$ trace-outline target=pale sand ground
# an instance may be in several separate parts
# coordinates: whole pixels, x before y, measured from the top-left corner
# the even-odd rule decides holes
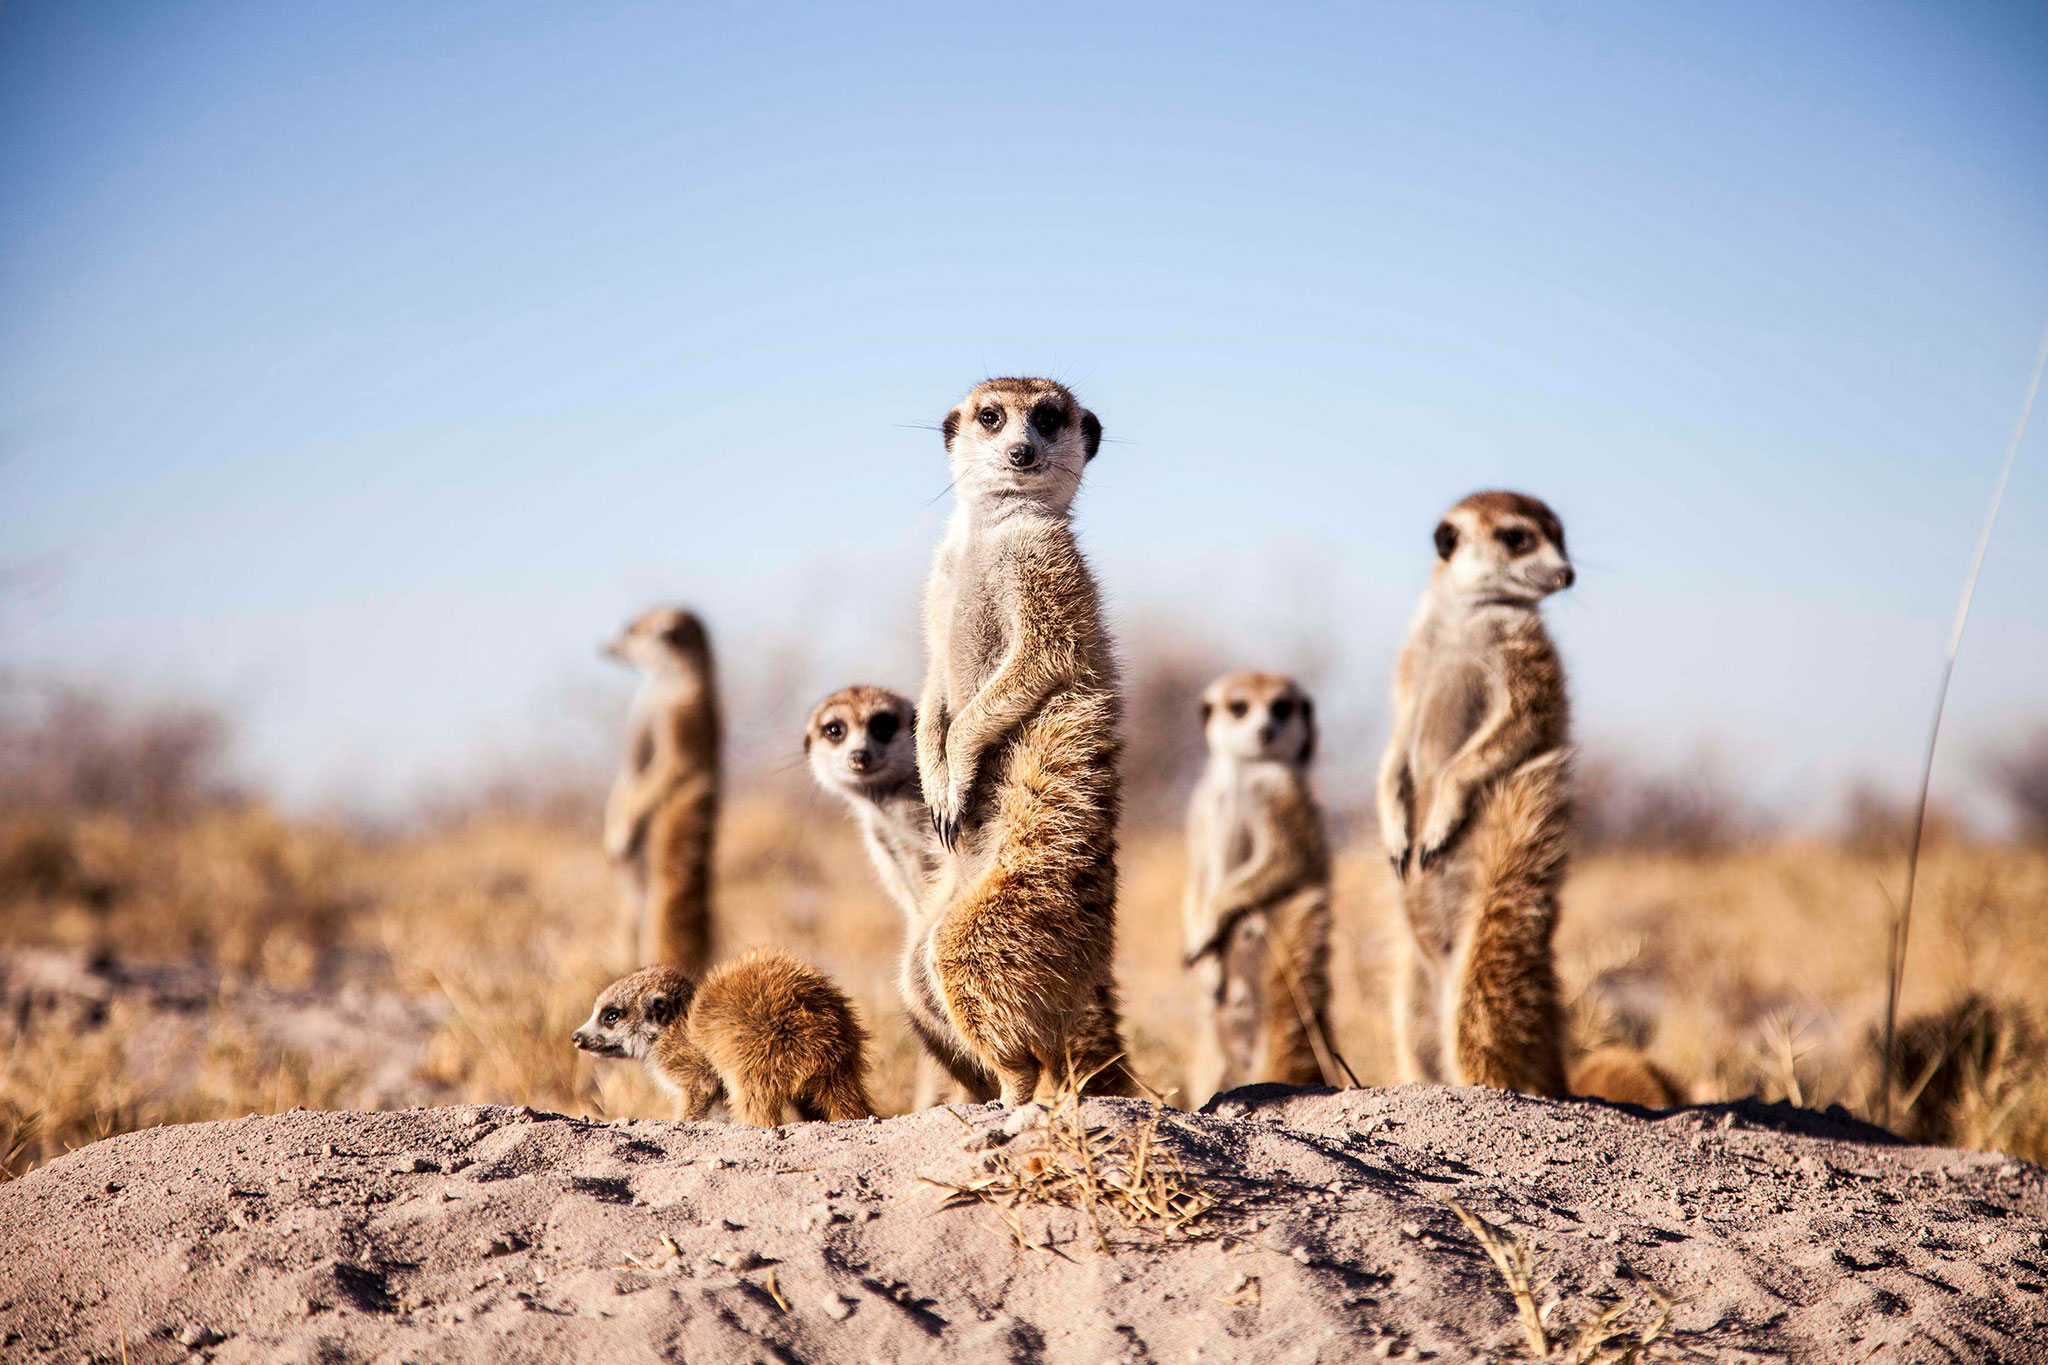
[[[1828,1361],[2048,1361],[2048,1173],[2001,1155],[1907,1147],[1855,1122],[1753,1103],[1651,1114],[1481,1091],[1405,1087],[1341,1092],[1238,1092],[1199,1116],[1128,1101],[1089,1101],[1089,1122],[1116,1126],[1148,1114],[1196,1184],[1226,1199],[1195,1240],[1164,1244],[1133,1230],[1103,1255],[1072,1210],[1027,1211],[1026,1233],[1052,1249],[1019,1250],[987,1207],[954,1207],[922,1175],[957,1181],[979,1171],[999,1136],[1000,1111],[962,1107],[878,1122],[771,1129],[565,1118],[500,1107],[447,1107],[374,1114],[308,1112],[136,1131],[73,1152],[0,1188],[0,1359],[44,1361],[714,1361],[1333,1362],[1363,1358],[1520,1359],[1523,1339],[1500,1277],[1443,1201],[1450,1196],[1525,1241],[1557,1336],[1610,1303],[1647,1303],[1646,1283],[1679,1300],[1657,1359]]]

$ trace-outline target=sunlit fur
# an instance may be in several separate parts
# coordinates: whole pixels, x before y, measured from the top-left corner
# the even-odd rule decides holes
[[[698,986],[675,968],[647,967],[614,983],[601,993],[587,1022],[572,1035],[576,1046],[597,1055],[642,1060],[654,1080],[676,1098],[678,1119],[701,1121],[721,1099],[738,1122],[775,1127],[792,1111],[799,1119],[847,1120],[875,1114],[865,1085],[867,1036],[844,993],[818,970],[776,949],[756,948],[709,971]]]
[[[1183,900],[1184,945],[1191,965],[1212,1003],[1214,1042],[1191,1067],[1196,1090],[1226,1089],[1259,1080],[1292,1084],[1339,1083],[1327,1020],[1330,869],[1321,812],[1306,779],[1316,739],[1312,700],[1293,680],[1274,673],[1228,674],[1212,682],[1202,695],[1202,721],[1210,758],[1190,802],[1187,829],[1189,869]]]
[[[642,615],[605,646],[605,653],[640,670],[643,680],[632,705],[623,759],[605,808],[604,845],[620,882],[634,960],[701,973],[710,951],[712,858],[721,786],[721,728],[716,682],[708,639],[697,616],[678,608],[659,608]]]
[[[1560,522],[1546,505],[1521,493],[1487,492],[1467,497],[1444,516],[1433,537],[1438,559],[1396,671],[1393,725],[1377,791],[1382,841],[1400,888],[1405,921],[1393,994],[1397,1048],[1404,1078],[1490,1085],[1552,1096],[1565,1091],[1560,1016],[1552,944],[1571,821],[1566,684],[1562,666],[1536,609],[1542,598],[1574,581]]]
[[[915,708],[908,698],[876,686],[852,686],[833,693],[816,705],[808,720],[804,743],[809,768],[821,788],[843,799],[859,827],[872,864],[883,889],[903,913],[906,933],[900,973],[908,1021],[921,1044],[911,1106],[917,1110],[960,1099],[987,1101],[997,1094],[994,1078],[972,1055],[962,1050],[944,1018],[924,1010],[921,994],[914,988],[915,953],[929,918],[928,903],[942,853],[919,787],[915,750]]]
[[[1064,387],[1046,380],[1001,379],[978,384],[942,423],[958,499],[928,581],[926,618],[928,673],[917,716],[921,786],[946,850],[930,919],[911,974],[912,1010],[943,1019],[961,1047],[996,1075],[1006,1105],[1050,1097],[1070,1080],[1088,1079],[1093,1093],[1129,1093],[1113,977],[1121,703],[1113,654],[1094,581],[1079,552],[1067,516],[1084,466],[1099,446],[1101,427]]]

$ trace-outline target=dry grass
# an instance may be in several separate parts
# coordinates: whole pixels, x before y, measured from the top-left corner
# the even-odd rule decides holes
[[[1526,1242],[1475,1214],[1454,1198],[1445,1202],[1478,1243],[1496,1269],[1514,1305],[1530,1360],[1559,1361],[1575,1365],[1636,1365],[1651,1358],[1659,1346],[1669,1342],[1668,1330],[1675,1301],[1649,1284],[1638,1284],[1641,1292],[1579,1318],[1553,1323],[1552,1318],[1564,1318],[1558,1303],[1548,1315],[1538,1303],[1537,1264]]]
[[[0,949],[40,946],[207,966],[219,984],[203,1054],[166,1066],[152,1052],[153,1020],[119,1003],[92,1027],[10,994],[0,1021],[0,1151],[17,1171],[85,1141],[138,1126],[307,1105],[360,1106],[375,1103],[368,1058],[273,1037],[236,982],[318,998],[356,993],[431,1001],[440,1021],[417,1047],[414,1099],[517,1103],[577,1114],[664,1116],[667,1107],[636,1068],[591,1061],[566,1042],[599,988],[626,966],[613,886],[590,824],[507,814],[384,838],[244,806],[163,823],[117,813],[0,815]],[[1886,935],[1902,872],[1897,859],[1836,845],[1754,842],[1712,852],[1605,852],[1582,859],[1569,884],[1558,956],[1581,1042],[1637,1042],[1704,1101],[1751,1094],[1864,1109],[1875,1093],[1868,1035],[1882,1008]],[[876,889],[853,832],[836,806],[793,786],[734,800],[721,832],[717,893],[724,951],[776,942],[814,961],[846,986],[875,1032],[873,1090],[884,1107],[908,1102],[915,1047],[893,1001],[900,919]],[[1944,842],[1925,856],[1905,1012],[1938,1011],[1970,993],[2008,1004],[2048,996],[2048,848]],[[1157,1090],[1186,1094],[1186,1040],[1204,1025],[1204,1001],[1177,961],[1182,854],[1177,830],[1139,827],[1126,835],[1119,967],[1134,1067]],[[1338,860],[1332,1040],[1367,1084],[1393,1080],[1382,984],[1393,930],[1382,862],[1362,832]],[[2009,1047],[1993,1055],[1998,1074],[1977,1076],[1983,1118],[1962,1135],[2036,1158],[2047,1155],[2048,1070]]]
[[[1067,1090],[1016,1138],[983,1153],[987,1173],[956,1182],[925,1176],[924,1181],[949,1191],[948,1207],[970,1204],[992,1208],[1019,1250],[1051,1249],[1050,1231],[1037,1239],[1028,1234],[1022,1214],[1027,1206],[1064,1207],[1081,1212],[1098,1252],[1112,1254],[1117,1240],[1137,1238],[1153,1245],[1185,1236],[1224,1201],[1202,1186],[1158,1140],[1156,1112],[1121,1126],[1089,1126],[1085,1120],[1077,1090]]]

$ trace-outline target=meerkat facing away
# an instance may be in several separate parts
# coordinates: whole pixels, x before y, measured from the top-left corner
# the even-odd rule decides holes
[[[1408,923],[1394,989],[1394,1024],[1404,1079],[1487,1085],[1550,1096],[1566,1090],[1552,941],[1569,837],[1568,708],[1564,670],[1538,611],[1542,599],[1574,582],[1560,521],[1544,503],[1520,493],[1482,492],[1464,499],[1446,514],[1434,534],[1438,562],[1416,613],[1396,674],[1393,726],[1377,786],[1380,827]]]
[[[1196,970],[1214,1001],[1215,1060],[1204,1055],[1194,1084],[1206,1092],[1263,1080],[1294,1085],[1341,1084],[1327,1026],[1330,871],[1321,813],[1306,777],[1317,739],[1312,701],[1292,679],[1271,673],[1249,672],[1220,676],[1203,691],[1200,708],[1210,757],[1190,803],[1187,827],[1189,870],[1183,905],[1187,965]]]
[[[606,806],[603,844],[621,883],[628,929],[634,937],[635,960],[700,974],[709,958],[712,857],[720,794],[721,727],[712,657],[703,624],[693,613],[677,608],[659,608],[643,614],[603,648],[606,654],[637,667],[644,677],[631,707],[626,752]]]
[[[1043,379],[993,379],[977,385],[942,422],[957,502],[935,559],[926,595],[927,681],[918,709],[917,746],[921,786],[946,854],[911,980],[918,1008],[944,1019],[961,1047],[996,1075],[1005,1105],[1047,1098],[1071,1083],[1095,1093],[1129,1093],[1112,970],[1116,906],[1115,828],[1120,806],[1121,696],[1096,584],[1079,552],[1068,517],[1086,465],[1100,448],[1101,425],[1062,385]]]
[[[921,1045],[913,1087],[913,1108],[922,1109],[964,1097],[981,1103],[995,1097],[996,1081],[981,1063],[963,1049],[942,1016],[931,1012],[915,986],[912,971],[941,852],[919,784],[915,752],[915,709],[910,700],[884,688],[854,685],[823,698],[808,718],[804,743],[808,763],[817,784],[846,801],[860,829],[879,882],[904,915],[907,942],[900,973],[908,1020]]]
[[[722,1099],[737,1121],[762,1127],[780,1125],[789,1111],[804,1120],[847,1120],[875,1115],[865,1087],[867,1036],[844,993],[818,970],[779,950],[758,947],[709,971],[700,984],[675,968],[646,967],[608,986],[572,1039],[579,1049],[604,1056],[642,1060],[654,1080],[677,1100],[677,1118],[698,1122]]]

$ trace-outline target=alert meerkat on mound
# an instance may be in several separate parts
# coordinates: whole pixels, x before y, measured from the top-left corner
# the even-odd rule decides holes
[[[1094,1093],[1130,1093],[1112,972],[1117,888],[1115,829],[1120,807],[1121,703],[1116,668],[1095,582],[1080,553],[1068,517],[1085,468],[1100,446],[1102,426],[1065,387],[1044,379],[992,379],[976,386],[942,422],[957,501],[928,581],[925,620],[929,669],[915,727],[921,787],[945,852],[909,980],[913,1011],[943,1020],[956,1045],[996,1076],[1004,1105],[1049,1098],[1070,1084]]]
[[[921,1045],[913,1087],[913,1109],[961,1100],[988,1101],[998,1093],[994,1077],[973,1055],[963,1050],[942,1015],[930,1013],[913,977],[916,950],[928,918],[931,893],[942,854],[920,787],[915,752],[915,707],[909,699],[879,686],[852,686],[833,693],[816,705],[807,722],[804,746],[812,776],[822,788],[844,800],[862,832],[864,843],[883,889],[905,917],[906,943],[900,975],[907,1017]]]
[[[757,948],[712,969],[698,984],[688,974],[667,966],[646,967],[615,982],[599,995],[589,1020],[572,1034],[576,1047],[597,1055],[643,1061],[653,1079],[675,1099],[679,1119],[698,1122],[722,1100],[736,1121],[762,1127],[780,1125],[791,1111],[801,1120],[848,1120],[875,1115],[865,1084],[867,1036],[845,994],[823,973],[780,950]]]
[[[712,857],[720,794],[721,726],[711,651],[703,625],[693,613],[676,608],[659,608],[642,615],[603,648],[605,653],[639,669],[643,680],[631,706],[626,750],[606,806],[603,845],[620,881],[634,960],[700,974],[710,957]]]
[[[1201,712],[1209,758],[1190,802],[1187,825],[1188,875],[1183,901],[1186,959],[1213,999],[1214,1041],[1195,1068],[1195,1087],[1206,1092],[1264,1080],[1295,1085],[1342,1084],[1327,1025],[1330,865],[1320,808],[1307,781],[1317,736],[1312,701],[1293,679],[1272,673],[1244,672],[1220,676],[1202,693]]]
[[[1394,986],[1394,1025],[1403,1079],[1487,1085],[1547,1096],[1565,1093],[1561,1019],[1552,944],[1571,826],[1567,706],[1565,671],[1539,614],[1540,601],[1574,582],[1560,521],[1546,504],[1521,493],[1482,491],[1453,506],[1434,531],[1437,561],[1400,658],[1394,689],[1394,720],[1377,787],[1380,829],[1407,921]]]

